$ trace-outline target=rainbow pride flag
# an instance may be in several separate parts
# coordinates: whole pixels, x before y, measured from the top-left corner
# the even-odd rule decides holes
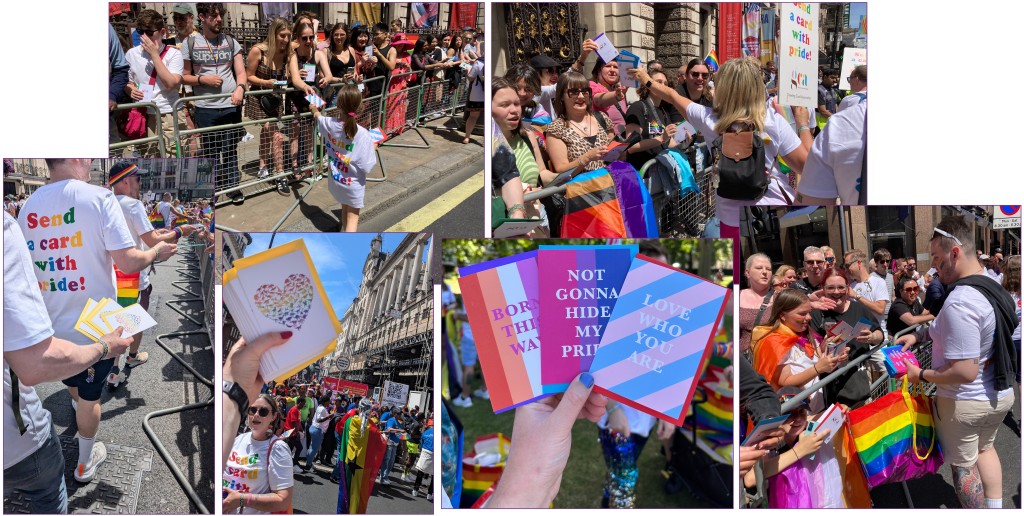
[[[128,274],[121,271],[114,265],[117,286],[116,297],[116,302],[124,308],[137,303],[139,298],[140,276],[139,272]]]
[[[712,72],[717,72],[719,68],[719,65],[716,52],[712,49],[705,58],[704,62]]]
[[[473,331],[482,370],[486,379],[492,408],[496,414],[545,396],[541,383],[541,343],[538,330],[539,308],[537,250],[461,268],[459,282],[467,315]]]

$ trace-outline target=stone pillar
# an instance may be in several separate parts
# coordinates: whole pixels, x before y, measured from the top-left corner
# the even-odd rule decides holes
[[[413,271],[410,280],[410,287],[407,301],[412,301],[415,296],[414,294],[419,286],[419,275],[422,269],[422,258],[423,250],[425,246],[425,242],[419,241],[416,244],[416,251],[413,260]]]
[[[426,241],[424,245],[424,251],[429,253],[427,259],[426,267],[423,276],[421,284],[421,289],[425,292],[432,292],[431,277],[431,272],[433,268],[434,256],[435,255],[433,247],[433,239],[427,240],[430,244],[428,248]]]
[[[386,302],[385,311],[393,308],[398,289],[398,284],[400,280],[400,264],[396,261],[392,266],[390,273],[390,286]]]
[[[400,262],[396,265],[396,269],[400,271],[400,281],[395,303],[396,307],[397,308],[403,305],[406,297],[406,291],[411,281],[408,266],[409,258],[409,254],[404,254],[401,258]]]
[[[654,12],[654,28],[651,32],[656,40],[656,58],[662,61],[666,70],[670,71],[669,78],[675,81],[675,72],[688,61],[695,57],[703,57],[701,50],[701,18],[699,4],[674,4],[655,4],[653,8]]]

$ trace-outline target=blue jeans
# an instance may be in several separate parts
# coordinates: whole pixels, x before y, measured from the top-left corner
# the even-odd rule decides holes
[[[310,469],[322,443],[324,435],[323,431],[316,424],[312,424],[309,431],[310,437],[310,446],[307,452],[306,459],[306,469]]]
[[[388,478],[394,465],[397,449],[397,443],[389,440],[385,456],[380,471],[380,477],[382,480]]]
[[[238,145],[245,132],[239,127],[234,129],[219,130],[208,133],[202,133],[202,148],[201,157],[213,159],[215,164],[215,191],[233,187],[238,185],[240,176],[238,165]],[[206,108],[196,107],[194,112],[196,127],[201,128],[240,123],[242,121],[241,106],[224,108]]]
[[[67,514],[68,500],[64,476],[64,457],[56,432],[51,423],[50,437],[44,445],[20,462],[4,470],[4,495],[5,499],[18,494],[23,495],[28,502],[29,512],[37,514]]]

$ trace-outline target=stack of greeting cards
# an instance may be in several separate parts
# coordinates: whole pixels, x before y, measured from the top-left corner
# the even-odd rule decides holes
[[[550,395],[563,392],[580,372],[589,371],[595,378],[595,391],[674,424],[681,424],[692,397],[701,367],[706,360],[726,305],[727,288],[638,254],[636,245],[604,245],[600,246],[541,246],[539,250],[462,268],[459,283],[495,413]]]
[[[74,328],[95,342],[105,335],[109,334],[118,327],[123,327],[121,338],[128,338],[157,325],[156,321],[137,303],[123,308],[116,302],[108,297],[97,301],[91,298],[87,302]]]
[[[900,345],[892,346],[882,347],[880,350],[884,358],[884,364],[888,374],[890,377],[897,378],[907,373],[907,367],[904,361],[908,361],[916,367],[921,367],[915,354],[911,350],[904,351]]]
[[[291,339],[283,345],[271,348],[260,359],[260,374],[265,381],[285,379],[334,350],[342,329],[311,260],[303,240],[299,239],[250,256],[236,260],[233,268],[223,274],[223,301],[245,341],[251,342],[262,335],[275,332],[292,331]]]

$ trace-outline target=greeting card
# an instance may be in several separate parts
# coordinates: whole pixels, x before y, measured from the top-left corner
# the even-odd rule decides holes
[[[539,308],[537,250],[465,267],[460,270],[459,282],[468,319],[472,328],[477,350],[494,412],[498,413],[545,396],[541,383],[541,343],[538,331]]]
[[[710,354],[715,331],[718,327],[726,306],[728,290],[724,287],[638,254],[634,259],[620,291],[591,367],[595,382],[595,391],[674,424],[680,425],[692,398],[701,366]]]
[[[107,325],[111,328],[123,327],[121,338],[129,338],[150,328],[155,327],[157,323],[140,304],[136,303],[127,307],[107,313],[102,316]]]
[[[592,246],[539,246],[538,256],[540,305],[545,308],[540,313],[540,341],[552,343],[541,348],[542,365],[541,382],[545,393],[563,392],[571,381],[582,371],[589,371],[603,332],[631,263],[639,247],[635,245],[596,245]]]
[[[896,378],[907,373],[907,368],[903,361],[906,360],[918,367],[921,367],[915,354],[911,351],[903,351],[901,346],[897,345],[880,348],[884,358],[885,368],[890,377]]]
[[[235,261],[235,268],[225,273],[223,283],[224,302],[243,337],[250,342],[267,333],[290,331],[293,335],[286,344],[268,350],[260,359],[260,374],[266,380],[287,378],[334,350],[342,329],[324,289],[304,243],[299,239]]]

